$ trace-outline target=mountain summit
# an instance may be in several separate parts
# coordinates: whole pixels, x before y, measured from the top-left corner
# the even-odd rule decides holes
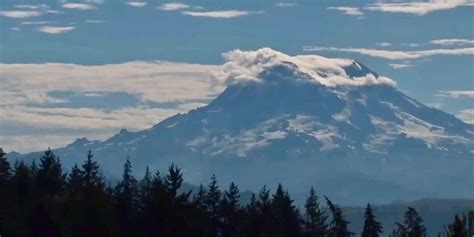
[[[206,182],[213,172],[224,182],[235,181],[245,188],[253,189],[282,182],[294,193],[305,192],[309,186],[314,186],[342,203],[357,204],[361,202],[386,202],[394,200],[427,197],[468,197],[474,195],[474,127],[440,110],[428,107],[398,91],[393,80],[379,75],[357,61],[346,59],[334,59],[313,55],[291,56],[266,48],[255,51],[234,50],[223,55],[227,61],[215,75],[217,83],[226,84],[227,88],[206,106],[173,116],[148,129],[137,132],[124,131],[102,142],[81,139],[64,148],[54,150],[69,165],[80,162],[90,148],[110,175],[118,175],[122,163],[127,156],[131,156],[137,170],[142,170],[146,164],[162,170],[172,162],[184,167],[186,179],[196,183]],[[37,152],[20,157],[38,157]]]

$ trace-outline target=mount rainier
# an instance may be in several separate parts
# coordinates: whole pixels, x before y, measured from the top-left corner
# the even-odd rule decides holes
[[[66,167],[82,162],[88,150],[92,151],[109,176],[120,176],[122,165],[128,155],[131,159],[138,177],[147,164],[152,169],[165,169],[172,161],[183,168],[186,181],[196,184],[206,182],[214,172],[223,186],[234,180],[243,189],[257,190],[265,184],[272,188],[280,182],[298,197],[303,197],[310,186],[342,203],[359,204],[369,201],[377,203],[426,197],[474,197],[474,126],[463,122],[454,116],[437,109],[426,106],[398,90],[394,81],[379,75],[357,61],[346,59],[335,59],[312,55],[291,56],[266,48],[254,51],[234,50],[223,55],[227,61],[215,75],[217,82],[227,85],[226,89],[206,106],[173,116],[143,131],[131,132],[125,130],[104,141],[90,141],[85,138],[79,139],[65,147],[54,150]],[[41,154],[36,152],[28,154],[11,154],[12,159],[37,159]]]

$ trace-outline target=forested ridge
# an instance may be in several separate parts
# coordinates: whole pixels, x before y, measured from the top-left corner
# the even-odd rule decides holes
[[[209,184],[205,187],[201,185],[197,192],[184,192],[178,191],[183,183],[183,173],[179,168],[172,164],[166,173],[155,172],[147,168],[144,176],[140,178],[133,177],[131,160],[127,159],[123,167],[122,179],[114,185],[106,180],[92,153],[90,150],[82,164],[76,165],[67,172],[62,167],[60,159],[50,150],[45,151],[38,161],[28,164],[22,161],[10,164],[0,147],[0,237],[17,236],[102,236],[222,236],[226,237],[243,236],[253,237],[280,236],[311,237],[315,236],[330,237],[360,236],[365,237],[387,236],[398,237],[421,237],[427,235],[427,230],[420,215],[416,209],[409,207],[394,230],[384,230],[371,205],[367,204],[364,215],[364,225],[361,233],[352,232],[340,206],[332,202],[327,196],[318,196],[315,189],[310,189],[304,206],[300,209],[296,207],[288,192],[280,183],[272,193],[265,185],[257,194],[253,194],[249,203],[244,205],[240,203],[240,191],[237,184],[232,183],[226,188],[219,187],[217,176],[211,176]],[[446,223],[445,231],[438,236],[461,237],[473,236],[474,212],[470,211],[454,216],[451,223]]]

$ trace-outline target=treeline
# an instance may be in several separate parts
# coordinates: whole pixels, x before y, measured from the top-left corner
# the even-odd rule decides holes
[[[377,221],[371,206],[367,205],[364,216],[365,221],[362,233],[353,233],[348,228],[349,222],[345,219],[341,208],[326,197],[323,199],[328,208],[323,208],[314,189],[310,189],[303,211],[296,208],[289,194],[280,184],[272,194],[268,188],[264,187],[245,205],[240,204],[239,187],[233,183],[223,191],[219,186],[216,177],[212,176],[207,188],[201,185],[196,193],[178,191],[183,183],[182,172],[178,167],[171,165],[166,174],[153,173],[147,168],[144,177],[138,180],[132,174],[132,166],[129,159],[124,165],[122,178],[119,183],[113,186],[106,181],[91,151],[81,166],[75,165],[67,174],[63,170],[59,159],[49,149],[40,157],[38,165],[34,162],[30,164],[20,161],[11,166],[0,147],[0,237],[31,236],[75,236],[79,237],[92,236],[169,236],[184,237],[188,236],[261,237],[299,237],[342,237],[358,235],[365,237],[376,237],[384,233],[381,224]],[[419,237],[426,236],[426,229],[421,218],[415,209],[409,207],[402,222],[397,224],[397,228],[389,234],[394,237]],[[472,236],[473,232],[466,226],[472,226],[472,220],[455,216],[453,222],[447,226],[445,235],[451,237],[463,237]]]

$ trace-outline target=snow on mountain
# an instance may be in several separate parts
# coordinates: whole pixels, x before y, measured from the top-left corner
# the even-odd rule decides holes
[[[226,90],[206,106],[167,119],[146,130],[135,132],[123,131],[102,142],[79,139],[66,147],[55,150],[63,159],[63,163],[69,166],[82,160],[88,149],[92,150],[109,175],[119,175],[122,164],[127,155],[131,157],[137,170],[143,170],[146,165],[162,169],[173,162],[183,167],[187,180],[194,183],[205,182],[213,172],[224,182],[235,181],[245,188],[257,189],[264,184],[272,186],[280,181],[295,192],[305,192],[309,186],[313,186],[343,202],[352,203],[371,201],[376,202],[387,202],[392,200],[427,197],[464,197],[474,195],[474,126],[465,123],[450,114],[426,106],[396,89],[394,81],[377,74],[358,62],[350,59],[334,59],[313,55],[291,56],[266,48],[255,51],[245,51],[235,50],[223,55],[227,61],[215,75],[217,83],[227,84]],[[38,152],[18,157],[38,157]],[[378,190],[383,190],[384,194],[371,195]],[[367,189],[371,184],[376,189]],[[378,200],[368,200],[376,196]]]

